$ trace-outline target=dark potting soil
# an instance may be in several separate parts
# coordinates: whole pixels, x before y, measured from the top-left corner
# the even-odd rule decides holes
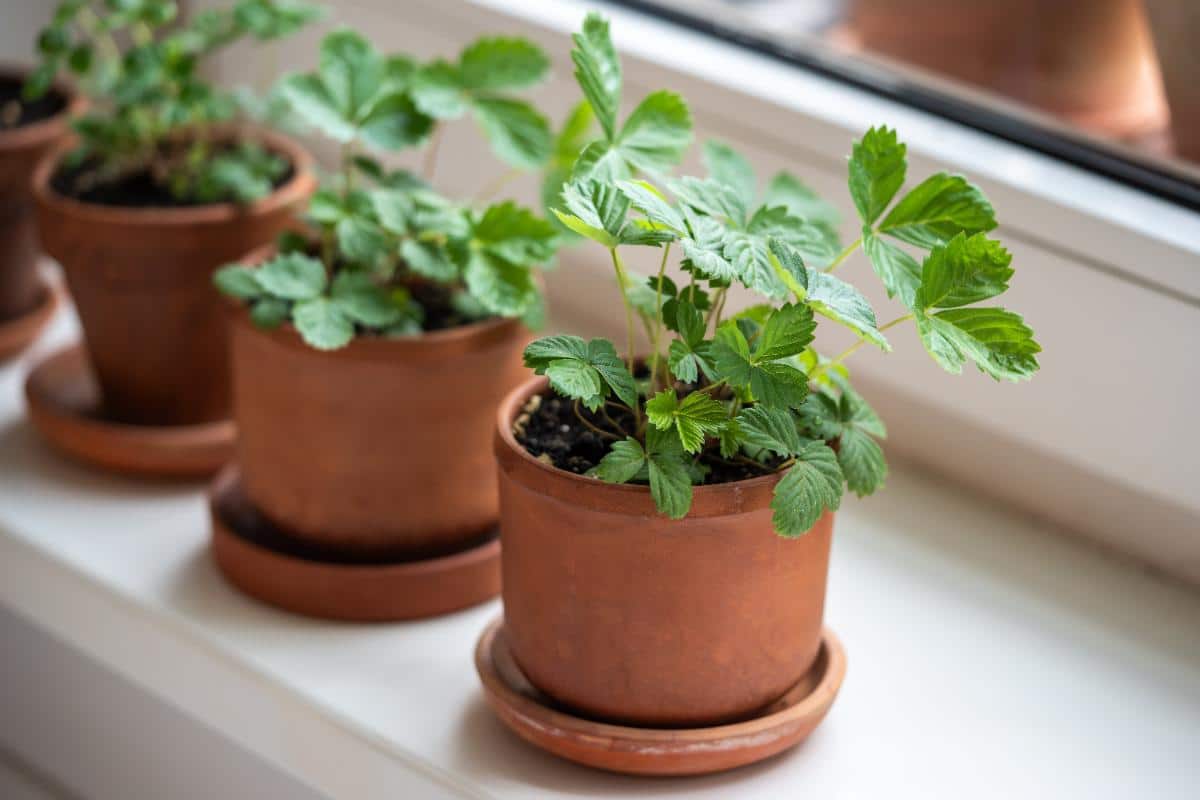
[[[22,81],[7,77],[0,77],[0,130],[11,129],[27,125],[47,119],[61,112],[67,105],[67,99],[57,91],[51,90],[36,100],[27,102],[22,99]]]
[[[156,181],[148,170],[128,174],[114,180],[89,186],[80,179],[94,168],[94,163],[85,162],[74,167],[59,169],[52,178],[51,186],[59,194],[88,204],[132,208],[170,208],[195,207],[220,204],[209,202],[194,202],[176,197],[163,185]],[[290,163],[288,168],[273,185],[277,190],[291,179],[293,172]]]
[[[560,469],[577,474],[584,474],[597,465],[607,452],[612,439],[600,435],[580,421],[580,416],[595,428],[623,437],[635,430],[632,415],[623,408],[607,407],[611,421],[599,412],[593,413],[580,404],[577,417],[574,401],[549,392],[532,397],[515,422],[513,427],[514,437],[530,454]],[[711,484],[734,482],[771,474],[783,460],[774,457],[768,465],[721,459],[718,450],[704,450],[700,457],[700,463],[710,468],[704,483]],[[614,430],[613,422],[620,427],[621,431]]]
[[[477,318],[469,317],[460,312],[453,304],[454,291],[450,286],[426,281],[413,281],[405,284],[414,300],[420,304],[424,310],[424,319],[422,325],[423,331],[435,331],[449,329],[481,321]]]

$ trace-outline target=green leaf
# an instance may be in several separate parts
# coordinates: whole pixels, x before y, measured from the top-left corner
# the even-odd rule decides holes
[[[895,205],[880,225],[879,231],[896,237],[910,244],[926,249],[945,243],[959,233],[973,234],[990,231],[997,226],[993,208],[981,191],[962,176],[941,172],[931,176],[909,192]]]
[[[596,410],[603,401],[605,389],[601,376],[596,369],[584,361],[572,359],[561,359],[550,363],[545,372],[554,390],[565,396],[581,400],[592,410]]]
[[[897,140],[896,132],[886,127],[873,127],[866,132],[860,141],[854,144],[849,165],[849,186],[850,192],[863,224],[872,225],[891,201],[904,182],[906,171],[906,146]]]
[[[844,475],[848,488],[860,497],[872,494],[883,486],[888,472],[888,468],[883,452],[878,443],[865,432],[857,428],[849,427],[840,435],[837,453],[838,461]]]
[[[343,119],[356,121],[379,89],[384,77],[384,62],[365,39],[354,31],[343,29],[329,34],[322,40],[320,51],[319,73],[320,79]]]
[[[574,176],[578,178],[594,178],[604,181],[612,181],[628,177],[639,171],[654,175],[663,174],[679,163],[691,139],[691,116],[686,104],[680,96],[668,91],[658,91],[649,95],[636,107],[614,140],[593,142],[580,155],[575,165]]]
[[[886,288],[888,297],[899,296],[903,304],[910,309],[916,306],[916,295],[921,285],[922,275],[922,267],[912,256],[894,244],[874,234],[866,234],[863,238],[863,247],[874,270]]]
[[[256,270],[240,265],[229,265],[217,270],[213,278],[215,286],[225,295],[245,300],[258,298],[264,293],[256,277]]]
[[[528,266],[516,264],[484,250],[473,250],[468,258],[464,274],[465,283],[471,294],[491,312],[503,316],[521,316],[536,298],[537,290]]]
[[[610,450],[588,474],[606,482],[621,484],[633,480],[647,465],[646,456],[641,444],[630,436],[623,440],[614,442]]]
[[[501,160],[515,167],[530,169],[537,169],[550,158],[553,146],[552,135],[548,120],[529,103],[519,100],[503,98],[479,98],[474,103],[475,115],[494,151]]]
[[[427,139],[435,124],[432,119],[418,110],[410,97],[402,92],[395,92],[376,100],[361,120],[359,134],[368,145],[385,150],[398,150],[418,145]]]
[[[553,156],[551,162],[545,169],[541,189],[542,203],[547,212],[563,206],[562,189],[570,178],[576,159],[587,143],[594,121],[594,114],[590,105],[586,100],[581,100],[571,111],[555,139]],[[574,233],[567,227],[565,231]]]
[[[561,360],[577,360],[593,368],[606,384],[623,403],[632,408],[637,401],[636,385],[632,376],[617,354],[614,345],[606,339],[594,339],[587,343],[578,336],[556,335],[538,339],[528,345],[523,353],[525,366],[534,370],[536,374],[545,374],[551,364]],[[586,402],[594,402],[593,411],[603,400],[603,390],[600,397],[578,398]]]
[[[724,184],[711,179],[702,180],[691,176],[685,176],[668,182],[668,188],[683,204],[711,217],[726,220],[736,228],[742,228],[746,222],[747,206],[743,203],[734,190]]]
[[[737,195],[743,207],[753,206],[756,194],[757,180],[752,167],[746,159],[726,144],[710,140],[704,143],[703,158],[709,178],[728,187]]]
[[[269,330],[279,327],[291,315],[291,304],[285,300],[267,297],[255,301],[249,315],[253,324],[260,329]]]
[[[800,252],[782,240],[773,237],[768,240],[768,249],[770,262],[779,278],[788,289],[798,297],[804,297],[808,290],[809,282],[809,271],[806,267]]]
[[[784,299],[788,294],[788,288],[776,270],[767,238],[740,231],[732,230],[727,232],[724,253],[725,258],[733,264],[739,280],[749,288],[773,299]]]
[[[691,269],[701,277],[727,283],[739,279],[739,271],[725,255],[725,242],[726,232],[723,225],[712,217],[695,214],[684,206],[683,212],[691,235],[682,240],[683,251]]]
[[[354,337],[354,325],[334,300],[322,297],[316,297],[296,304],[292,312],[293,321],[304,342],[319,350],[334,350],[344,346]]]
[[[794,416],[790,410],[753,406],[741,410],[737,417],[740,440],[752,446],[765,449],[784,457],[794,455],[801,451],[803,443],[798,433]]]
[[[463,116],[471,106],[470,97],[464,89],[459,69],[455,65],[439,60],[422,67],[413,75],[410,90],[414,102],[420,111],[437,119],[453,119]]]
[[[736,387],[749,389],[753,398],[767,407],[780,408],[797,407],[802,404],[807,394],[807,378],[803,372],[787,364],[751,358],[749,345],[736,320],[728,320],[719,326],[712,349],[716,376],[724,379]]]
[[[462,52],[459,61],[462,84],[473,91],[495,91],[524,89],[541,82],[547,75],[550,61],[539,47],[525,39],[513,37],[487,37],[475,41]]]
[[[472,238],[476,244],[491,253],[513,263],[526,265],[544,262],[552,258],[555,252],[557,238],[555,229],[549,222],[511,201],[505,201],[488,207],[479,221],[472,228]]]
[[[687,461],[683,456],[678,438],[671,434],[652,427],[646,431],[649,480],[652,497],[659,511],[672,519],[679,519],[685,516],[690,509],[692,501],[692,480]]]
[[[318,76],[307,74],[288,76],[281,85],[284,95],[294,111],[307,123],[338,142],[348,142],[354,138],[357,131],[353,120],[344,114],[337,101]]]
[[[646,215],[646,218],[656,225],[664,227],[678,234],[684,234],[687,230],[682,214],[672,206],[654,186],[645,181],[622,181],[615,182],[619,189],[629,200],[632,206]]]
[[[384,255],[388,245],[388,238],[382,229],[367,217],[354,214],[349,214],[337,222],[335,229],[339,252],[349,260],[358,264],[371,265]]]
[[[694,383],[702,372],[711,379],[715,369],[712,363],[712,356],[711,345],[707,343],[692,345],[680,339],[671,340],[668,351],[668,364],[673,375],[680,380],[686,383]]]
[[[608,20],[593,12],[586,15],[581,32],[571,36],[575,45],[570,54],[575,65],[575,77],[585,97],[591,106],[607,139],[613,141],[616,129],[616,118],[621,96],[622,77],[620,64],[610,36]]]
[[[393,302],[391,297],[386,290],[374,284],[368,275],[343,271],[334,279],[331,289],[332,298],[339,311],[352,321],[365,326],[376,328],[385,328],[399,322],[404,315],[403,310]]]
[[[611,249],[619,244],[630,205],[629,200],[616,186],[593,179],[573,180],[562,191],[563,200],[570,215],[564,215],[556,210],[556,214],[563,223],[577,232]],[[570,219],[571,215],[577,220],[580,225]]]
[[[828,273],[814,270],[808,274],[808,289],[803,299],[814,311],[851,329],[861,338],[868,340],[885,351],[891,351],[890,344],[879,330],[875,314],[866,298],[852,285]]]
[[[837,510],[841,500],[844,478],[834,451],[823,443],[815,442],[804,446],[796,456],[797,462],[777,484],[771,505],[775,530],[782,536],[788,538],[798,537],[809,531],[826,510]]]
[[[728,413],[723,405],[706,394],[698,392],[690,393],[680,403],[674,389],[665,389],[647,402],[646,411],[649,419],[659,430],[669,430],[673,427],[677,430],[681,445],[686,452],[693,453],[699,452],[703,447],[706,435],[717,435],[728,421]]]
[[[1005,291],[1013,272],[1011,268],[1011,254],[997,241],[989,239],[982,233],[968,237],[960,232],[943,245],[935,245],[923,263],[921,285],[917,295],[917,306],[924,309],[959,307],[993,297]]]
[[[299,253],[290,253],[277,256],[260,267],[256,272],[257,281],[264,291],[278,298],[297,301],[315,298],[324,291],[326,284],[326,273],[323,264],[318,260]]]
[[[757,344],[753,359],[756,363],[768,361],[774,361],[800,354],[812,341],[816,326],[811,309],[803,305],[787,304],[774,311],[767,320]]]
[[[440,283],[451,283],[458,277],[459,269],[446,252],[444,248],[433,242],[421,242],[411,239],[406,239],[400,245],[400,253],[408,267],[418,274]]]
[[[775,175],[768,184],[763,202],[769,206],[784,206],[789,214],[810,222],[822,223],[833,229],[840,223],[840,214],[836,207],[820,198],[813,190],[797,178],[786,172],[780,172]],[[840,249],[840,242],[835,242],[835,249]]]
[[[998,380],[1018,381],[1030,378],[1039,367],[1036,356],[1042,349],[1033,338],[1033,332],[1018,314],[999,308],[955,308],[928,315],[921,312],[916,316],[918,331],[927,350],[942,367],[952,373],[959,374],[966,358],[975,362],[980,370]]]

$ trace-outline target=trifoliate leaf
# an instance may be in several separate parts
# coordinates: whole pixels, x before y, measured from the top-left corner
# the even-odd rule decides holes
[[[413,272],[441,283],[450,283],[458,277],[459,267],[450,257],[444,247],[432,242],[422,242],[407,238],[400,245],[400,254],[406,264]]]
[[[455,119],[467,113],[471,106],[470,97],[463,85],[461,73],[457,66],[443,60],[439,60],[423,66],[412,76],[410,90],[413,101],[421,112],[437,119]]]
[[[824,201],[810,188],[797,178],[786,172],[780,172],[775,175],[768,184],[763,203],[769,206],[784,206],[790,214],[806,221],[821,223],[835,230],[840,221],[840,214],[835,206]],[[835,242],[836,249],[840,249],[840,243]]]
[[[728,420],[728,413],[723,405],[706,394],[699,392],[693,392],[680,401],[673,389],[665,389],[646,403],[647,417],[660,430],[670,430],[673,426],[677,431],[681,445],[686,452],[693,453],[699,452],[703,447],[706,436],[718,434]]]
[[[750,348],[745,336],[738,326],[739,320],[728,320],[719,326],[712,349],[716,377],[727,380],[732,386],[750,389],[752,397],[765,406],[777,408],[799,407],[807,394],[807,379],[804,373],[785,363],[759,360],[750,356]]]
[[[872,127],[853,147],[849,165],[849,186],[850,192],[863,224],[872,225],[888,205],[904,182],[906,171],[906,146],[898,141],[895,130],[884,127]]]
[[[397,150],[418,145],[428,137],[433,128],[434,122],[432,118],[420,112],[408,95],[402,92],[393,92],[376,100],[359,122],[359,134],[368,145],[386,150]]]
[[[834,451],[823,443],[815,442],[804,446],[796,456],[796,464],[791,467],[776,487],[772,503],[774,528],[779,535],[789,538],[799,537],[809,531],[826,510],[837,510],[841,500],[844,478]]]
[[[725,255],[725,242],[726,232],[723,225],[711,217],[697,214],[684,207],[683,212],[691,234],[682,241],[684,254],[689,263],[689,268],[701,277],[728,283],[738,279],[739,275],[736,267]]]
[[[655,175],[663,174],[679,163],[691,139],[691,116],[685,101],[677,94],[663,90],[648,95],[635,109],[626,121],[614,140],[593,142],[581,154],[576,164],[574,176],[580,178],[590,177],[605,181],[618,180],[639,172]]]
[[[572,36],[575,46],[570,54],[575,65],[575,77],[585,97],[591,106],[608,140],[613,140],[616,130],[616,116],[620,102],[622,78],[620,64],[610,36],[608,20],[593,12],[586,16],[581,32]]]
[[[556,249],[556,231],[550,223],[510,200],[488,206],[480,220],[474,224],[471,234],[474,241],[485,250],[508,261],[519,264],[532,264],[544,262],[553,257]]]
[[[350,261],[358,264],[371,265],[384,255],[388,247],[388,238],[384,232],[375,222],[364,216],[353,214],[344,217],[336,223],[335,230],[339,251]]]
[[[269,294],[282,299],[291,300],[306,300],[317,297],[324,291],[327,281],[325,268],[319,260],[299,253],[290,253],[277,256],[264,264],[257,270],[256,277],[259,285]]]
[[[292,312],[293,323],[305,342],[317,350],[332,350],[344,347],[354,336],[354,327],[351,321],[333,300],[323,297],[317,297],[296,304]]]
[[[741,441],[754,447],[762,448],[784,457],[794,455],[801,450],[803,443],[798,433],[795,418],[790,410],[769,408],[758,405],[742,409],[736,417]]]
[[[374,284],[369,276],[361,273],[341,272],[334,280],[331,287],[331,297],[339,311],[355,323],[374,328],[386,328],[400,321],[404,314],[403,309],[396,305],[386,290]]]
[[[838,417],[844,425],[854,427],[866,433],[876,437],[887,437],[886,428],[882,420],[875,411],[862,396],[852,389],[847,383],[842,389],[842,393],[838,405]]]
[[[811,309],[803,305],[787,304],[774,311],[767,320],[754,350],[754,358],[755,362],[773,361],[797,355],[807,348],[813,339],[816,326]]]
[[[913,257],[896,245],[874,234],[868,234],[863,236],[863,247],[874,270],[886,288],[888,297],[899,296],[905,307],[912,308],[916,305],[916,295],[921,283],[922,267]]]
[[[475,100],[473,108],[477,119],[497,156],[503,161],[513,166],[528,169],[537,169],[550,158],[553,142],[548,120],[530,104],[521,100],[488,97]]]
[[[745,227],[747,207],[732,188],[712,179],[703,180],[692,176],[685,176],[668,182],[668,189],[679,199],[680,203],[710,217],[725,220],[737,228]]]
[[[249,318],[260,329],[268,330],[276,328],[289,318],[291,311],[291,306],[288,301],[276,298],[265,297],[256,301],[250,311]]]
[[[689,461],[684,457],[678,438],[673,434],[650,427],[646,431],[649,480],[652,497],[659,511],[672,519],[683,518],[690,509],[692,501],[692,476],[688,467]]]
[[[317,75],[306,74],[289,76],[281,84],[283,93],[292,108],[305,122],[337,142],[348,142],[356,136],[356,127],[352,118],[347,117],[332,94]]]
[[[1018,314],[999,308],[954,308],[931,315],[919,312],[916,319],[918,331],[927,350],[942,367],[951,373],[960,374],[964,360],[969,358],[984,372],[999,380],[1018,381],[1030,378],[1038,368],[1036,354],[1042,349],[1033,338],[1033,332]]]
[[[874,312],[866,298],[852,285],[826,272],[810,270],[808,276],[808,288],[803,301],[818,313],[851,329],[859,336],[875,344],[885,351],[891,351],[891,346],[879,330]]]
[[[641,444],[630,436],[623,440],[614,442],[610,450],[589,473],[600,480],[611,483],[626,483],[634,479],[646,466],[646,456]]]
[[[714,374],[711,343],[704,342],[692,345],[680,339],[673,339],[670,344],[668,350],[668,365],[673,375],[680,380],[686,383],[692,383],[696,381],[701,373],[711,378]]]
[[[788,295],[788,288],[776,271],[766,238],[737,230],[731,230],[726,233],[724,257],[733,264],[739,280],[747,287],[768,297],[782,299]]]
[[[863,431],[856,428],[848,428],[840,435],[837,456],[848,488],[860,497],[872,494],[883,486],[888,472],[888,468],[883,452],[878,443]]]
[[[257,298],[263,294],[263,290],[256,277],[256,270],[236,264],[223,267],[215,272],[213,278],[215,286],[224,294],[243,300]]]
[[[550,363],[545,372],[553,388],[559,393],[568,397],[581,400],[592,410],[596,410],[603,401],[605,389],[601,376],[596,369],[584,361],[573,359],[560,359]]]
[[[536,298],[537,289],[527,265],[519,265],[481,249],[470,252],[464,273],[466,285],[471,294],[492,313],[503,316],[520,316]]]
[[[913,245],[926,249],[947,242],[958,233],[972,234],[990,231],[996,227],[994,210],[980,189],[961,176],[941,172],[931,176],[910,191],[892,208],[879,227],[879,232],[891,235]]]
[[[1006,290],[1013,271],[1010,266],[1011,254],[997,241],[989,239],[982,233],[968,237],[959,232],[945,244],[935,244],[922,266],[921,286],[917,294],[917,305],[921,308],[951,308],[966,305],[996,296]]]
[[[757,180],[752,167],[745,157],[726,144],[711,140],[704,143],[703,160],[710,179],[726,186],[736,194],[743,207],[748,208],[754,204],[756,194]]]
[[[331,97],[344,120],[356,120],[380,88],[384,75],[384,62],[365,39],[354,31],[343,29],[327,35],[321,43],[319,69],[320,80]]]
[[[462,83],[466,88],[477,91],[495,91],[525,89],[542,81],[549,71],[549,61],[541,49],[528,40],[514,37],[486,37],[473,42],[460,54],[459,63]]]
[[[577,360],[594,369],[604,382],[623,403],[632,408],[637,401],[636,384],[627,367],[618,356],[612,343],[604,339],[594,339],[587,343],[578,336],[556,335],[538,339],[528,345],[524,352],[524,364],[539,374],[545,374],[551,363],[561,360]],[[602,391],[600,397],[579,398],[587,403],[592,402],[594,411],[604,399]]]
[[[563,189],[562,196],[568,214],[556,213],[560,221],[577,232],[611,249],[619,244],[629,208],[629,200],[616,186],[593,179],[574,180]]]
[[[647,219],[659,226],[665,227],[677,234],[686,233],[687,229],[682,214],[672,206],[655,187],[645,181],[618,181],[617,185],[629,200],[633,207],[645,214]]]

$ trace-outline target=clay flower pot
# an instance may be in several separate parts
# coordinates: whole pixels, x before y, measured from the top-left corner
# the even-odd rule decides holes
[[[1056,2],[1018,0],[853,0],[847,10],[847,42],[872,54],[890,57],[1005,95],[1096,132],[1123,137],[1138,136],[1165,125],[1166,110],[1154,52],[1140,0],[1060,0]]]
[[[341,350],[323,353],[305,344],[290,324],[267,332],[253,325],[242,307],[232,311],[231,339],[234,415],[239,432],[236,452],[244,494],[256,509],[315,558],[382,562],[434,558],[470,547],[494,535],[498,502],[489,444],[495,406],[524,375],[520,354],[529,336],[518,320],[496,319],[408,338],[357,337]]]
[[[169,208],[133,208],[84,203],[62,195],[51,184],[69,144],[48,154],[38,165],[33,178],[40,236],[46,251],[61,263],[84,330],[87,353],[100,387],[106,419],[143,425],[194,425],[228,418],[230,407],[224,304],[211,287],[211,274],[217,268],[276,238],[316,186],[310,155],[289,139],[269,132],[256,132],[253,137],[287,158],[293,167],[290,179],[270,196],[244,207],[229,203]]]
[[[44,297],[45,289],[37,274],[36,265],[39,252],[34,224],[34,209],[30,185],[30,178],[39,159],[60,141],[67,132],[70,118],[83,104],[81,99],[56,86],[51,96],[59,101],[61,107],[53,116],[13,128],[0,129],[0,325],[27,315],[48,299]],[[25,77],[24,72],[14,67],[0,66],[0,81],[22,84]]]
[[[595,720],[653,727],[710,726],[748,718],[780,698],[806,674],[819,652],[833,516],[827,513],[805,536],[787,541],[774,533],[769,505],[778,475],[696,488],[692,509],[684,520],[672,521],[657,513],[647,486],[609,484],[554,468],[530,455],[513,437],[512,424],[532,395],[547,391],[547,380],[538,377],[512,392],[499,408],[494,444],[500,487],[504,627],[514,660],[532,685],[559,704]]]

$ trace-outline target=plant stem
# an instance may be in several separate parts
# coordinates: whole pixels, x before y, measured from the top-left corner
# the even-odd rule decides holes
[[[727,383],[726,379],[722,379],[695,391],[701,393],[709,393],[723,387]]]
[[[350,141],[342,145],[341,150],[341,166],[343,181],[343,187],[344,197],[348,198],[354,187],[354,167],[353,163],[354,153],[354,142]]]
[[[861,246],[863,239],[860,237],[853,242],[842,251],[824,271],[827,273],[831,273],[856,250]]]
[[[594,433],[602,437],[616,441],[619,437],[611,433],[605,431],[599,428],[587,420],[582,414],[580,408],[580,401],[576,398],[573,402],[573,410],[578,420],[586,427]]]
[[[705,330],[708,330],[710,323],[715,319],[713,326],[714,332],[716,327],[720,324],[727,288],[724,288],[719,290],[716,296],[712,299],[709,311],[705,318]]]
[[[623,265],[615,247],[612,247],[610,253],[625,310],[626,318],[627,352],[628,369],[631,375],[635,374],[635,344],[634,337],[633,308],[626,291],[626,277]],[[641,430],[641,412],[636,402],[633,411],[636,424],[639,431]]]
[[[651,373],[651,389],[650,394],[655,394],[658,387],[658,383],[660,360],[660,349],[661,335],[664,324],[662,309],[662,288],[666,266],[671,246],[669,242],[665,245],[657,276],[656,297],[656,318],[653,331],[650,369]]]
[[[809,376],[810,382],[825,373],[828,369],[843,362],[867,343],[868,339],[861,339],[855,343],[829,361],[818,365]],[[908,313],[889,322],[877,329],[882,332],[915,317],[913,313]]]
[[[425,181],[431,184],[436,167],[438,153],[443,131],[443,125],[438,124],[434,130],[426,150],[422,173]]]

